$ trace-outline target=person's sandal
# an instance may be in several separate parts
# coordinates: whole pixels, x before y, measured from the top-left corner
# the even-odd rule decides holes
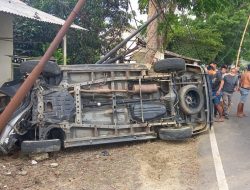
[[[242,118],[245,116],[242,114],[237,114],[237,117]]]
[[[223,118],[219,118],[219,119],[214,120],[214,122],[224,122],[224,119]]]

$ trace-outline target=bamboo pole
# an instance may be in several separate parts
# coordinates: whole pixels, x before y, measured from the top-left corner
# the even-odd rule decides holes
[[[247,30],[250,20],[250,14],[249,16],[244,30],[240,44],[240,45],[237,56],[236,65],[234,66],[238,67],[239,66],[239,62],[241,50],[245,36]]]
[[[67,65],[67,36],[66,34],[63,38],[63,65]]]

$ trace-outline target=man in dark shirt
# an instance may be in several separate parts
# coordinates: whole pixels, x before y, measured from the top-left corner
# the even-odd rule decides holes
[[[224,108],[225,119],[229,119],[228,114],[229,116],[229,108],[231,107],[233,91],[234,92],[238,90],[238,81],[237,70],[234,68],[232,68],[230,72],[230,73],[224,75],[222,81],[222,87],[223,85],[222,92],[222,96]]]
[[[227,65],[222,65],[220,71],[223,79],[224,75],[228,74],[227,73],[228,69]]]
[[[219,119],[216,121],[221,122],[223,122],[224,121],[223,116],[223,109],[220,103],[220,102],[222,95],[221,90],[223,86],[222,82],[222,75],[218,72],[216,72],[215,68],[209,65],[207,68],[207,70],[211,84],[212,90],[213,102],[217,111],[218,111],[219,115]]]

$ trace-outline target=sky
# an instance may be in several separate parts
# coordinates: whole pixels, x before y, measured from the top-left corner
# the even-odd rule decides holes
[[[130,0],[132,8],[136,13],[136,19],[140,21],[141,20],[145,22],[147,19],[147,14],[140,14],[140,12],[138,8],[138,1],[136,0]],[[134,26],[136,26],[134,19],[133,18],[131,24]]]

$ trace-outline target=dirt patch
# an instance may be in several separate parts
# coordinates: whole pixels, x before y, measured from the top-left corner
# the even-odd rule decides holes
[[[142,143],[135,143],[112,145],[96,147],[80,148],[66,150],[58,153],[51,154],[49,159],[33,164],[29,157],[18,154],[10,156],[4,156],[0,157],[0,189],[39,189],[84,190],[135,190],[139,189],[144,190],[154,190],[195,189],[197,182],[198,173],[197,148],[197,139],[191,139],[184,142],[170,142],[158,141]],[[53,162],[58,164],[51,165]]]

